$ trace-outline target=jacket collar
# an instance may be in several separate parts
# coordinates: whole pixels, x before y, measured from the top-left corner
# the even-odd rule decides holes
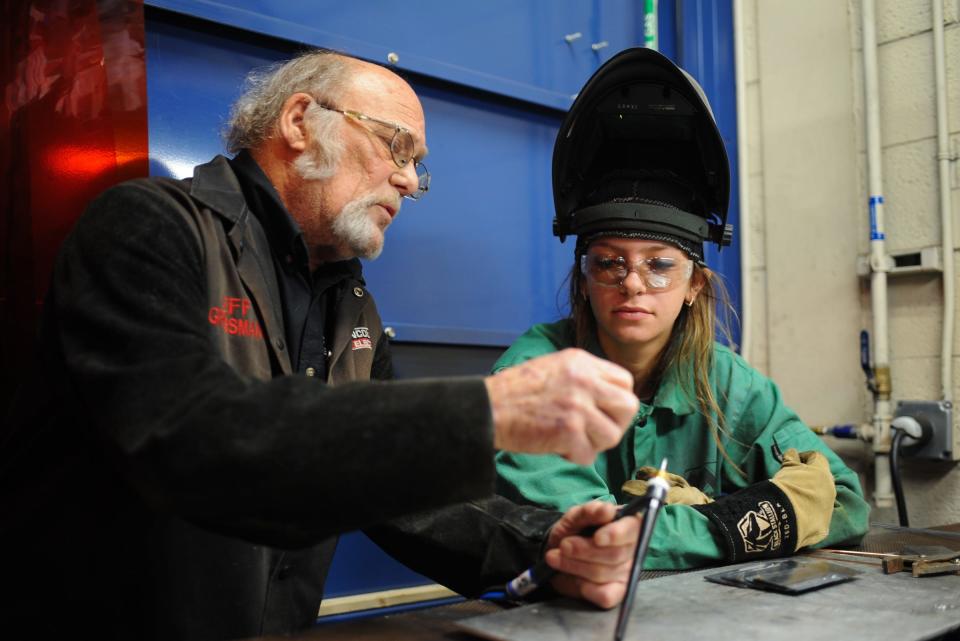
[[[676,415],[685,415],[692,414],[698,411],[694,401],[681,385],[678,367],[672,367],[665,374],[663,379],[653,400],[653,406],[671,410]],[[690,391],[694,391],[691,382]]]
[[[222,217],[234,224],[238,223],[249,213],[246,204],[240,184],[227,159],[223,155],[218,155],[210,161],[195,167],[190,190],[191,196],[205,205]]]
[[[680,382],[678,367],[671,367],[665,374],[650,405],[655,409],[668,409],[676,415],[686,415],[694,413],[698,410],[693,399],[684,390]],[[589,337],[586,350],[596,356],[609,360],[603,350],[595,333]]]
[[[283,203],[275,188],[257,162],[248,150],[244,149],[228,162],[239,183],[248,206],[264,228],[275,254],[292,257],[298,269],[308,270],[308,251],[301,228]]]

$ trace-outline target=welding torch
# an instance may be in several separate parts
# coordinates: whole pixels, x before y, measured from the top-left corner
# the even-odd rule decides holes
[[[655,523],[661,508],[666,502],[666,497],[670,487],[669,483],[666,478],[666,470],[667,460],[663,459],[660,467],[656,475],[648,481],[648,485],[644,497],[647,501],[646,510],[643,517],[640,537],[636,548],[624,599],[619,610],[614,641],[623,641],[626,633],[626,629],[636,592],[640,572],[653,535]]]
[[[618,520],[624,517],[644,513],[641,535],[636,548],[624,605],[621,609],[620,618],[624,618],[630,607],[628,603],[633,601],[634,585],[650,542],[655,519],[665,499],[670,484],[666,481],[666,470],[667,460],[663,459],[659,470],[653,478],[649,479],[647,489],[644,495],[635,498],[619,507],[613,520]],[[547,565],[545,559],[541,559],[538,563],[525,571],[505,585],[505,592],[510,598],[518,599],[527,595],[544,585],[556,574],[556,570]],[[590,526],[577,533],[581,536],[591,537],[601,526]],[[618,619],[618,634],[622,624]]]

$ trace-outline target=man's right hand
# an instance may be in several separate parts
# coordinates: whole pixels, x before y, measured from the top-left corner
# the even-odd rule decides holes
[[[494,445],[498,449],[522,453],[556,453],[573,462],[583,465],[592,463],[596,454],[617,444],[639,408],[639,402],[633,391],[633,379],[631,374],[619,366],[578,349],[567,349],[560,352],[533,359],[515,367],[503,370],[485,379],[492,410],[495,435]]]

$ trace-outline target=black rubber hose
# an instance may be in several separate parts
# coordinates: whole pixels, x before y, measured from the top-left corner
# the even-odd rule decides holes
[[[896,500],[900,526],[905,527],[909,527],[909,522],[906,504],[901,482],[899,468],[899,451],[901,442],[906,435],[905,431],[895,428],[889,456],[889,460],[892,483]]]

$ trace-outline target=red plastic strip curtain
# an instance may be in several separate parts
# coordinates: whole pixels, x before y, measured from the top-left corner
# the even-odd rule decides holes
[[[3,401],[29,364],[40,304],[47,289],[56,252],[87,203],[102,190],[124,179],[148,175],[144,13],[141,0],[0,0],[4,9],[0,35],[0,79],[3,89],[0,111],[0,355],[3,371],[0,396]]]

